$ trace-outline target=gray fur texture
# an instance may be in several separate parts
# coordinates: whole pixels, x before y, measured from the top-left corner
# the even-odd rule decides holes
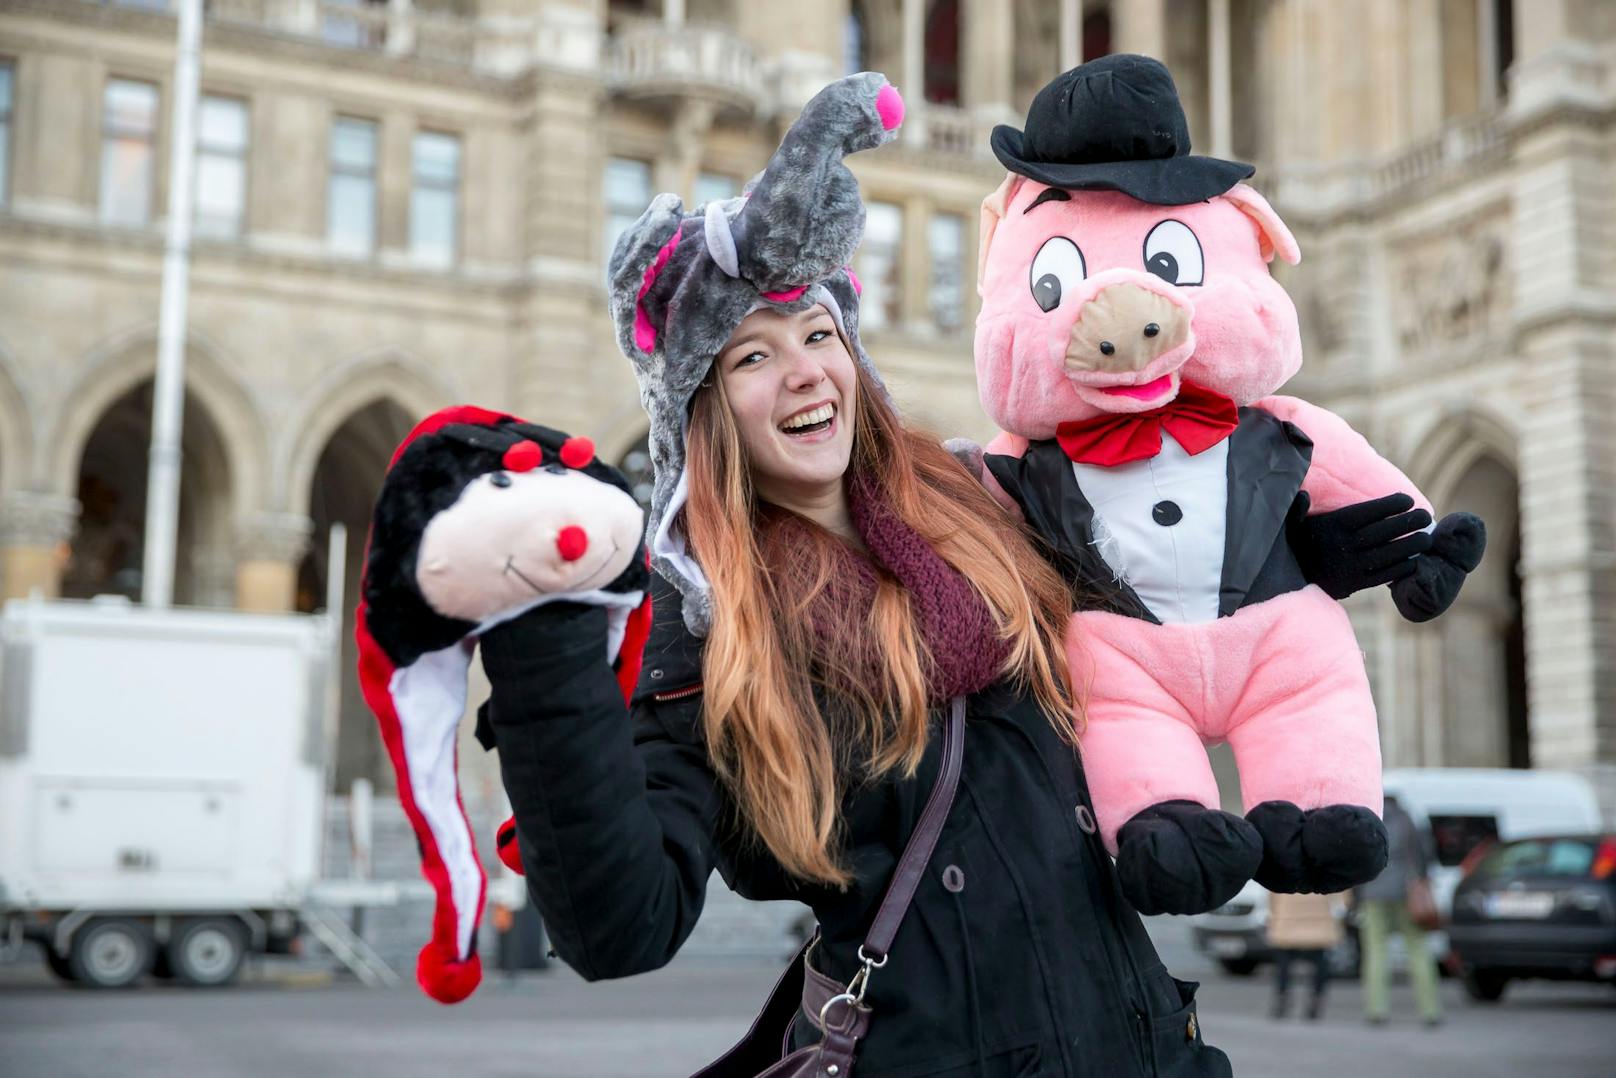
[[[710,626],[710,602],[704,579],[693,578],[654,549],[654,540],[668,512],[685,467],[684,434],[691,401],[722,345],[748,313],[764,302],[790,314],[820,303],[832,308],[857,360],[880,387],[881,381],[858,339],[858,297],[847,269],[862,237],[865,215],[856,180],[843,161],[845,154],[882,145],[897,135],[884,126],[875,102],[888,81],[879,73],[865,72],[836,81],[813,97],[746,195],[721,204],[735,248],[739,276],[733,276],[711,256],[707,234],[712,228],[700,206],[688,214],[676,194],[659,194],[638,221],[620,236],[607,266],[610,306],[620,346],[633,365],[648,418],[655,486],[646,531],[654,567],[681,590],[686,624],[700,636]],[[786,293],[806,289],[790,300],[771,300],[762,293]],[[647,272],[660,257],[666,257],[647,286]],[[663,250],[677,236],[670,253]]]

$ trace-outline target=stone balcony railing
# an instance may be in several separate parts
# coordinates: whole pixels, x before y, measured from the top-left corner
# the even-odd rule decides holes
[[[1382,159],[1329,165],[1289,164],[1273,171],[1259,167],[1260,189],[1278,204],[1318,216],[1385,204],[1434,181],[1444,182],[1468,176],[1502,159],[1508,152],[1508,129],[1502,114],[1493,113],[1451,121],[1438,131]]]
[[[702,97],[746,111],[764,111],[765,83],[760,62],[749,44],[726,27],[693,23],[671,25],[658,19],[627,21],[612,35],[605,52],[608,82],[617,93],[632,97],[683,96]]]
[[[378,52],[461,66],[471,66],[478,57],[479,29],[471,20],[415,10],[408,4],[379,5],[344,3],[337,0],[209,0],[206,17],[220,23],[258,27],[314,40],[335,47]]]
[[[898,144],[932,153],[957,157],[992,158],[988,139],[993,124],[965,109],[925,102],[910,107]]]

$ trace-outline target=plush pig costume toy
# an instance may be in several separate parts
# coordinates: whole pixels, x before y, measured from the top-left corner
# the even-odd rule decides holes
[[[485,899],[485,879],[457,789],[456,733],[465,709],[468,670],[478,634],[537,606],[558,600],[599,605],[608,610],[608,654],[626,698],[636,683],[650,624],[649,574],[642,544],[643,514],[619,472],[596,460],[589,441],[476,407],[455,407],[433,414],[415,428],[393,457],[373,514],[356,627],[361,688],[377,720],[398,780],[399,797],[418,840],[424,873],[437,895],[431,938],[417,957],[417,980],[439,1002],[454,1003],[472,993],[482,977],[475,935]],[[512,822],[507,820],[497,835],[498,854],[510,868],[521,871]]]
[[[1024,131],[996,128],[992,148],[1012,174],[983,202],[975,353],[981,401],[1003,433],[987,448],[986,470],[1052,545],[1073,582],[1105,596],[1100,608],[1075,614],[1070,654],[1074,679],[1088,702],[1082,747],[1100,826],[1129,899],[1144,913],[1191,913],[1216,907],[1252,878],[1275,892],[1335,892],[1375,877],[1386,863],[1376,718],[1361,652],[1343,608],[1304,576],[1286,539],[1285,518],[1300,490],[1323,512],[1402,490],[1429,509],[1414,485],[1334,414],[1276,392],[1303,361],[1296,310],[1266,266],[1275,256],[1297,262],[1296,240],[1262,196],[1242,182],[1250,166],[1189,155],[1188,132],[1171,77],[1156,60],[1119,54],[1068,71],[1037,96]],[[1391,587],[1403,616],[1422,621],[1445,610],[1482,554],[1485,532],[1476,517],[1456,513],[1437,522],[1426,551]],[[1224,814],[1203,744],[1227,741],[1235,751],[1247,815]]]

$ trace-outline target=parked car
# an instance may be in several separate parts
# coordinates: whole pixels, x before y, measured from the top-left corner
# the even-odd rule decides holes
[[[1251,880],[1236,897],[1215,910],[1191,917],[1191,934],[1194,947],[1215,960],[1225,972],[1237,976],[1249,976],[1275,957],[1266,935],[1270,906],[1270,892]],[[1357,934],[1349,913],[1343,910],[1343,940],[1330,954],[1332,973],[1337,976],[1355,976],[1358,964]]]
[[[1478,854],[1455,892],[1449,940],[1462,969],[1466,990],[1473,999],[1488,1002],[1500,1000],[1510,980],[1529,978],[1600,981],[1616,985],[1616,832],[1541,837],[1494,844]]]

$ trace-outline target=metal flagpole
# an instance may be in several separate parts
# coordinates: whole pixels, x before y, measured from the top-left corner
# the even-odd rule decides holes
[[[141,597],[149,607],[168,607],[172,601],[179,502],[189,256],[192,221],[195,133],[200,55],[202,0],[177,0],[178,28],[171,121],[170,186],[161,291],[158,360],[154,391]]]

